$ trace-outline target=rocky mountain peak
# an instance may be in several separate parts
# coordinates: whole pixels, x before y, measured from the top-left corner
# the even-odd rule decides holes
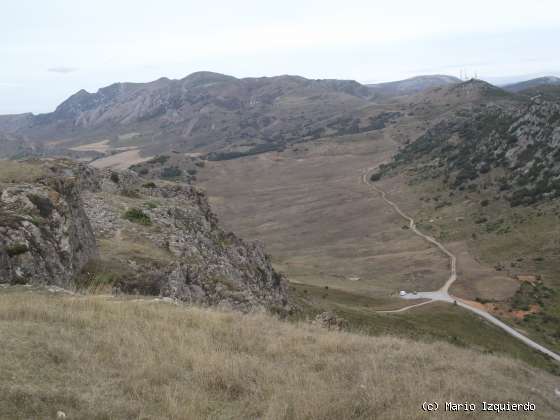
[[[213,72],[207,71],[198,71],[200,72],[195,72],[188,75],[184,78],[180,80],[194,86],[206,85],[207,84],[226,82],[232,82],[238,80],[235,77]]]

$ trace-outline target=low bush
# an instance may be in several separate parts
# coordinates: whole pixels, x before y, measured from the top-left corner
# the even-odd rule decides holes
[[[370,177],[370,181],[375,182],[380,180],[382,176],[381,173],[378,172],[373,174]]]
[[[144,225],[151,225],[152,223],[150,217],[140,209],[133,208],[128,210],[124,213],[123,218],[134,223],[136,223]]]
[[[182,170],[176,167],[167,167],[162,170],[161,175],[162,178],[173,178],[178,177],[182,175]]]
[[[7,247],[6,250],[7,254],[11,257],[23,254],[29,251],[29,249],[27,245],[21,243],[17,243]]]

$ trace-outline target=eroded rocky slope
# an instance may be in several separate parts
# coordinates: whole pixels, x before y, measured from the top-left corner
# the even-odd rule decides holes
[[[203,192],[190,185],[165,181],[149,181],[130,171],[117,172],[96,170],[88,166],[65,160],[27,163],[6,162],[11,171],[4,170],[0,202],[0,281],[4,283],[33,283],[50,284],[66,287],[112,288],[114,292],[164,296],[191,303],[228,306],[243,310],[250,310],[258,307],[285,308],[287,304],[286,280],[272,268],[270,258],[260,244],[241,240],[233,234],[221,230]]]

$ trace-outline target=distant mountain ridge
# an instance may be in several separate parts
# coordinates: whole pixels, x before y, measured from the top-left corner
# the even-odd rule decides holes
[[[560,78],[553,76],[545,76],[547,77],[542,77],[528,80],[503,86],[503,89],[510,92],[517,93],[530,89],[545,86],[560,86]]]
[[[283,149],[288,145],[325,137],[355,134],[381,128],[387,123],[396,121],[399,113],[374,107],[409,98],[412,103],[459,103],[464,100],[470,101],[479,96],[480,100],[507,95],[506,91],[482,81],[463,82],[456,77],[444,75],[427,75],[394,82],[366,85],[351,80],[313,79],[287,75],[271,77],[241,78],[210,72],[197,72],[180,79],[161,78],[147,83],[117,83],[104,87],[93,93],[80,90],[59,105],[53,112],[39,115],[27,114],[0,116],[0,157],[17,157],[27,155],[67,155],[80,158],[94,159],[118,153],[134,154],[134,164],[147,157],[172,151],[207,153],[217,158],[229,158]]]
[[[444,75],[428,75],[424,76],[418,76],[403,80],[376,84],[369,84],[367,85],[374,95],[385,97],[400,96],[409,95],[422,92],[434,88],[461,83],[461,79],[452,76]]]
[[[338,80],[311,80],[296,76],[284,76],[242,79],[210,72],[197,72],[179,80],[163,78],[147,83],[118,83],[99,89],[95,94],[81,90],[62,103],[51,113],[36,115],[0,116],[0,132],[20,135],[29,141],[50,147],[70,147],[108,139],[114,147],[152,148],[151,154],[171,149],[185,151],[208,151],[228,149],[232,146],[249,148],[269,144],[281,145],[287,141],[316,136],[314,124],[338,114],[367,104],[371,94],[368,88],[354,81]]]

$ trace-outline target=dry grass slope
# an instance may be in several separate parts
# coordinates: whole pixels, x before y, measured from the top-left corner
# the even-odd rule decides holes
[[[0,183],[21,183],[32,182],[43,175],[44,175],[44,171],[39,162],[27,161],[29,162],[20,162],[0,159]]]
[[[36,292],[6,291],[0,293],[0,336],[2,340],[2,356],[0,360],[0,419],[54,418],[56,411],[62,409],[72,419],[367,419],[375,418],[400,419],[430,418],[421,412],[420,405],[423,400],[481,401],[533,401],[538,409],[533,418],[554,418],[560,408],[560,399],[553,394],[557,378],[507,359],[457,348],[447,344],[425,344],[389,337],[375,338],[347,333],[326,331],[304,324],[296,325],[279,321],[265,314],[245,315],[157,303],[109,300],[105,298],[47,295]]]

